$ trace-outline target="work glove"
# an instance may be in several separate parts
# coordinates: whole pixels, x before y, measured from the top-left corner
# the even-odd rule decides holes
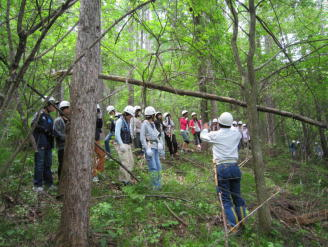
[[[128,150],[127,149],[125,145],[121,144],[120,147],[119,147],[121,152],[124,153]]]
[[[147,148],[146,151],[147,156],[152,157],[153,156],[153,152],[151,148]]]
[[[163,150],[163,148],[164,148],[162,143],[160,142],[158,142],[158,150]]]

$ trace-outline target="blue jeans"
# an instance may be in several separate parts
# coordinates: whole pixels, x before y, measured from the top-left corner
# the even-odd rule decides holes
[[[227,220],[230,226],[234,226],[245,217],[246,213],[246,208],[244,199],[240,196],[240,190],[241,172],[239,168],[237,163],[225,163],[217,166],[217,172],[218,184],[217,191],[221,192],[224,209]]]
[[[44,184],[50,187],[53,183],[53,179],[51,170],[52,160],[52,149],[38,149],[38,152],[35,152],[35,160],[34,181],[34,185],[38,187],[40,187]]]
[[[109,154],[110,152],[110,148],[109,143],[113,135],[114,137],[115,135],[115,133],[109,132],[107,136],[106,136],[104,141],[105,143],[105,149]]]
[[[162,170],[160,161],[158,149],[156,149],[152,148],[153,154],[153,156],[151,157],[146,154],[146,150],[145,153],[145,154],[149,170],[151,179],[151,183],[154,189],[157,190],[161,188],[161,170]]]

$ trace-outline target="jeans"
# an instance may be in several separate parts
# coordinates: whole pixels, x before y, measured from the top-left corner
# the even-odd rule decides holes
[[[64,154],[64,149],[59,149],[58,152],[58,181],[60,181],[61,173],[63,164]]]
[[[34,181],[34,185],[38,187],[39,187],[43,186],[43,181],[45,185],[50,186],[53,184],[53,179],[51,170],[52,160],[52,149],[38,149],[38,150],[35,154],[35,160]]]
[[[225,163],[217,166],[217,172],[218,184],[217,191],[221,192],[224,209],[227,220],[230,226],[234,226],[245,217],[246,213],[245,201],[240,194],[240,190],[241,172],[239,168],[237,163]]]
[[[109,143],[113,135],[114,137],[115,135],[115,133],[109,132],[107,136],[106,136],[104,141],[105,143],[105,149],[109,154],[110,152],[110,148]]]
[[[161,170],[162,170],[160,161],[159,157],[159,153],[157,149],[152,148],[153,153],[152,157],[148,156],[146,152],[145,153],[146,158],[150,174],[151,180],[151,182],[153,189],[158,190],[161,188]]]

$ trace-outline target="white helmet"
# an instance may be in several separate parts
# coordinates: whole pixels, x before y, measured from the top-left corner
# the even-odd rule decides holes
[[[233,125],[237,125],[237,121],[233,121],[232,124]]]
[[[170,113],[169,112],[165,112],[163,115],[164,120],[169,114],[170,116]]]
[[[238,125],[242,125],[243,123],[244,122],[240,121],[239,120]]]
[[[42,102],[47,102],[45,101],[55,103],[56,100],[55,99],[53,96],[50,96],[48,99],[48,96],[44,95],[44,98],[42,98]]]
[[[292,140],[292,143],[296,143],[296,141],[294,140]]]
[[[145,112],[144,112],[146,116],[151,116],[155,114],[156,114],[156,112],[154,108],[155,107],[149,106],[145,108]]]
[[[198,115],[194,112],[192,112],[191,116]]]
[[[218,121],[217,117],[216,119],[215,117],[212,121],[212,123],[217,123]]]
[[[161,114],[163,114],[159,111],[155,113],[156,116]]]
[[[100,105],[98,103],[97,105],[97,109],[100,109]]]
[[[59,105],[60,110],[61,109],[65,107],[70,107],[70,102],[66,101],[61,101]]]
[[[182,116],[183,115],[189,112],[187,110],[183,110],[182,112]]]
[[[141,106],[138,105],[134,107],[135,111],[140,110],[141,110]]]
[[[244,124],[241,126],[245,127],[248,125]]]
[[[108,105],[106,109],[108,113],[113,112],[111,111],[115,111],[115,107],[111,105],[109,105],[109,107]]]
[[[227,112],[225,112],[221,114],[218,120],[219,124],[226,126],[231,126],[233,121],[233,117],[232,117],[231,113]]]
[[[129,105],[124,108],[124,112],[129,114],[133,116],[135,112],[135,110],[133,106]]]
[[[115,112],[115,117],[119,117],[123,114],[122,113],[118,112]]]

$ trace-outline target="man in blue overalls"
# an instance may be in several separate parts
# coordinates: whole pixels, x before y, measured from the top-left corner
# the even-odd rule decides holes
[[[50,188],[53,186],[53,179],[51,170],[52,160],[52,149],[54,145],[53,128],[53,120],[50,113],[56,110],[54,106],[55,100],[53,97],[49,97],[44,108],[39,112],[34,115],[32,122],[32,126],[36,125],[33,133],[33,134],[37,148],[37,150],[35,153],[35,159],[34,182],[34,191],[39,192],[43,191],[43,184]],[[44,97],[48,98],[47,96]]]
[[[201,138],[202,140],[213,144],[213,158],[216,164],[217,178],[218,182],[217,189],[221,194],[225,213],[229,227],[232,228],[245,217],[246,211],[245,202],[241,195],[240,190],[241,172],[238,165],[238,147],[241,137],[241,133],[230,128],[234,119],[231,114],[227,112],[223,112],[219,117],[218,121],[220,128],[218,131],[209,132],[208,123],[204,124],[204,129],[201,133]]]

